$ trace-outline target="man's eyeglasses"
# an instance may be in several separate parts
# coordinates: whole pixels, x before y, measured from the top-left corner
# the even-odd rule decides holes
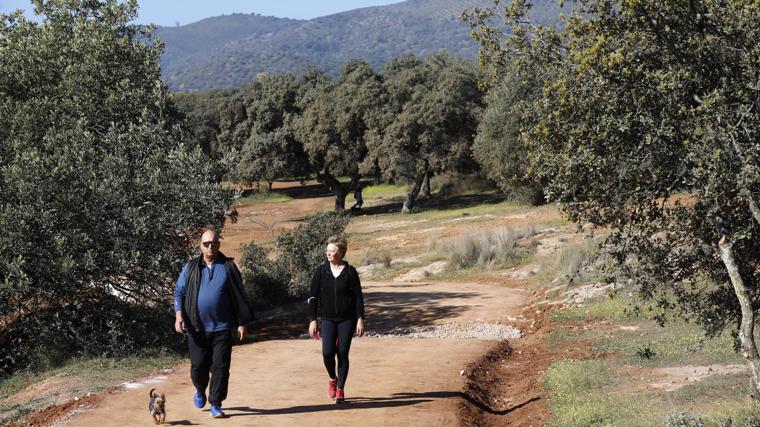
[[[202,245],[207,248],[213,245],[218,245],[219,243],[219,241],[205,241],[207,242],[202,242]]]

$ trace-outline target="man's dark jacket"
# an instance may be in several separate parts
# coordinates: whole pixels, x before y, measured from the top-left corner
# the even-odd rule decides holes
[[[243,282],[240,272],[234,263],[232,258],[228,258],[220,252],[216,259],[223,261],[227,276],[227,283],[233,308],[233,312],[235,319],[235,327],[248,324],[253,321],[253,311],[249,302],[243,290]],[[198,310],[198,296],[200,287],[201,269],[204,265],[203,256],[201,255],[193,259],[189,262],[185,296],[184,299],[184,308],[182,313],[186,326],[192,332],[196,332],[202,330],[202,324]]]

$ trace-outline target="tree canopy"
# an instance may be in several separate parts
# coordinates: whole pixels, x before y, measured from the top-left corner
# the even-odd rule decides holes
[[[333,84],[319,85],[299,120],[298,129],[299,139],[302,141],[312,169],[317,174],[317,180],[329,187],[336,197],[335,206],[338,210],[344,209],[346,196],[358,183],[366,166],[362,167],[367,157],[367,141],[376,138],[387,97],[380,76],[363,60],[353,60],[346,63],[339,79]],[[351,179],[348,183],[341,182],[337,177],[345,177]]]
[[[444,171],[462,171],[472,164],[471,148],[482,107],[482,93],[478,90],[476,70],[471,64],[443,54],[429,56],[426,61],[410,55],[390,62],[381,70],[385,87],[391,101],[387,105],[382,130],[377,133],[382,137],[370,144],[370,155],[385,179],[406,181],[412,184],[401,211],[408,212],[412,210],[418,193],[425,178]]]
[[[538,72],[546,76],[539,96],[523,110],[523,136],[531,154],[533,172],[547,182],[546,194],[574,221],[612,228],[607,242],[621,269],[639,284],[642,296],[657,298],[664,306],[674,300],[686,315],[697,317],[711,334],[727,328],[736,330],[742,352],[750,363],[756,399],[760,376],[758,353],[753,337],[754,315],[759,306],[760,254],[760,213],[755,202],[760,188],[758,165],[760,119],[759,100],[760,3],[729,0],[604,1],[594,0],[580,2],[561,29],[533,27],[523,19],[527,3],[517,0],[503,11],[513,32],[510,38],[500,38],[488,21],[496,15],[486,11],[470,15],[470,21],[482,43],[485,58],[494,70],[504,70],[504,64],[525,73]]]
[[[181,142],[181,121],[160,78],[158,62],[163,47],[153,40],[151,29],[129,24],[136,18],[136,1],[34,0],[35,11],[44,18],[40,23],[27,20],[19,13],[0,15],[0,179],[1,207],[0,268],[0,374],[28,364],[81,353],[114,354],[167,339],[154,331],[146,307],[163,308],[167,314],[174,278],[192,249],[188,236],[194,228],[210,224],[221,225],[232,194],[214,182],[214,167],[197,147],[191,150]]]

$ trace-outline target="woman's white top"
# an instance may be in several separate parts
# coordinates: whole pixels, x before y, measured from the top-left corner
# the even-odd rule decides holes
[[[336,278],[337,278],[345,267],[345,264],[342,263],[341,265],[337,267],[332,264],[330,264],[331,271],[335,279]]]

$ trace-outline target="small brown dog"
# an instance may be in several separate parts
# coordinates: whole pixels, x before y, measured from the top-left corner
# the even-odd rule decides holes
[[[155,389],[151,389],[149,394],[150,398],[149,406],[149,410],[155,424],[163,424],[165,420],[166,415],[165,406],[166,401],[165,396],[163,393],[159,395],[154,393]]]

